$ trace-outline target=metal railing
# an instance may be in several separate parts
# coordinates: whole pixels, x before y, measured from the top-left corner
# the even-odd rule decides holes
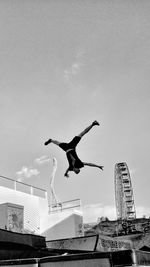
[[[45,198],[47,197],[47,191],[43,189],[39,188],[35,186],[30,185],[20,181],[15,180],[11,178],[1,175],[0,176],[0,186],[6,187],[10,189],[18,191],[29,194],[34,195],[38,197]]]

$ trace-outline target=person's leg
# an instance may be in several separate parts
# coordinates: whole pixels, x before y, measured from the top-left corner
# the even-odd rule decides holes
[[[81,132],[78,136],[82,138],[82,137],[92,129],[92,127],[97,125],[98,127],[99,125],[99,124],[95,119],[95,121]]]
[[[101,169],[102,170],[103,170],[103,166],[91,163],[89,163],[83,162],[84,166],[96,167]]]
[[[44,144],[45,145],[49,145],[47,144],[52,143],[59,146],[60,144],[60,142],[56,140],[51,139],[47,140]]]

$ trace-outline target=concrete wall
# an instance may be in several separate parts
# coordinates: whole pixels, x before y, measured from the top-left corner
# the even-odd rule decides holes
[[[78,250],[89,251],[93,251],[95,250],[98,238],[99,237],[95,235],[93,236],[83,237],[73,238],[57,240],[49,241],[46,242],[47,247],[51,249],[65,249]]]
[[[83,227],[82,229],[83,221],[83,217],[80,215],[76,214],[72,214],[66,218],[48,229],[41,234],[44,236],[45,236],[47,241],[52,240],[56,240],[65,238],[69,238],[83,236]]]
[[[11,203],[2,203],[4,204],[0,204],[0,228],[3,229],[12,231],[17,232],[23,232],[24,224],[24,215],[23,213],[24,207],[20,205],[18,205]]]
[[[50,262],[40,263],[40,267],[109,267],[111,266],[108,258],[106,259],[83,259],[71,260],[70,258],[70,261],[64,261],[54,262]]]
[[[18,205],[11,203],[6,203],[7,209],[7,229],[11,231],[16,232],[22,233],[24,229],[24,207],[20,205]]]
[[[131,241],[129,240],[120,240],[115,238],[109,237],[102,235],[92,235],[90,236],[79,237],[73,238],[63,239],[47,241],[46,243],[48,248],[57,249],[70,249],[75,250],[94,251],[98,251],[105,252],[123,250],[128,250],[133,248],[133,245]]]
[[[125,240],[113,237],[109,237],[104,235],[99,235],[98,241],[97,243],[96,250],[99,251],[106,252],[111,251],[128,250],[133,248],[133,245],[131,241],[129,240]]]

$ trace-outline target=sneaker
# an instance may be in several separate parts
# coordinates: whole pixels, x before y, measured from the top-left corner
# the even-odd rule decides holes
[[[98,121],[95,120],[93,123],[93,125],[98,125],[99,126],[100,125]]]
[[[49,145],[47,144],[51,143],[52,139],[50,139],[43,144],[45,145]]]

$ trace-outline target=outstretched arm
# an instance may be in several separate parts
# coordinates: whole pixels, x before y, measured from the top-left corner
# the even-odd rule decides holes
[[[92,127],[96,125],[99,126],[99,124],[96,120],[94,121],[93,122],[93,123],[83,130],[78,136],[82,138],[82,137],[92,129]]]

